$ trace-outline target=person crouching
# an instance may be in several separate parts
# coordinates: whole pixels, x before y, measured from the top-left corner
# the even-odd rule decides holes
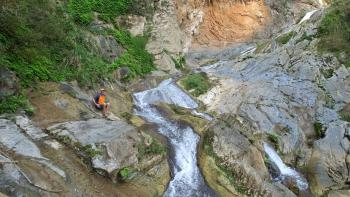
[[[107,98],[106,94],[106,90],[104,89],[100,89],[100,93],[96,94],[93,100],[96,109],[97,109],[101,111],[104,118],[108,117],[107,116],[108,110],[110,105]]]

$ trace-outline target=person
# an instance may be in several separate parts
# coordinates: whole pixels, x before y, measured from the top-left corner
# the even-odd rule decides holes
[[[110,103],[109,105],[109,103],[107,99],[106,92],[106,90],[102,88],[100,91],[100,93],[96,94],[93,100],[94,104],[96,108],[97,109],[101,111],[104,118],[108,117],[107,116],[108,111]]]

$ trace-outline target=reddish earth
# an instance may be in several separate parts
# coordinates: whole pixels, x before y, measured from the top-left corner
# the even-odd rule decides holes
[[[204,13],[204,19],[199,29],[199,33],[194,38],[192,44],[192,49],[205,48],[214,48],[223,47],[237,43],[244,42],[252,38],[255,34],[263,29],[270,20],[270,15],[269,8],[265,5],[263,0],[247,1],[243,3],[245,1],[240,1],[236,3],[226,0],[222,0],[220,1],[214,1],[210,5],[206,5],[201,9]]]

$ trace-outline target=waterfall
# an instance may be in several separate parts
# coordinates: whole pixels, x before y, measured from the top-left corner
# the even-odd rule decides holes
[[[173,178],[170,182],[164,196],[170,197],[199,196],[215,196],[215,194],[205,183],[197,164],[197,147],[199,140],[199,136],[188,126],[179,125],[178,123],[171,121],[162,116],[156,108],[152,104],[159,102],[167,103],[194,110],[198,105],[191,97],[184,92],[170,79],[161,82],[158,87],[142,92],[136,93],[133,95],[135,104],[136,105],[135,114],[143,117],[148,121],[157,124],[159,127],[158,132],[163,135],[168,139],[171,149],[171,156],[170,161]]]
[[[272,163],[273,167],[279,171],[282,180],[286,177],[290,177],[294,179],[295,179],[297,186],[299,189],[300,190],[305,190],[308,188],[308,184],[306,179],[300,174],[298,172],[291,168],[286,165],[285,164],[274,149],[268,144],[266,143],[264,143],[264,148],[265,152],[268,156],[269,159]]]
[[[310,19],[312,16],[317,10],[313,10],[309,12],[305,14],[305,15],[302,19],[298,24],[300,24]]]

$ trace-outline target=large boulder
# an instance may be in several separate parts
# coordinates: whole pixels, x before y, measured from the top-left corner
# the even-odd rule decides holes
[[[350,154],[349,156],[350,148],[350,124],[341,121],[337,121],[330,124],[327,130],[324,138],[316,141],[313,149],[312,156],[309,163],[309,171],[311,183],[311,188],[315,194],[322,195],[326,191],[341,186],[345,186],[350,179],[349,174]]]
[[[59,138],[71,141],[75,147],[77,142],[81,147],[89,147],[94,150],[89,150],[90,154],[85,157],[91,157],[92,164],[93,168],[104,171],[111,175],[114,171],[118,171],[124,167],[136,167],[138,163],[138,144],[142,141],[136,129],[124,122],[120,121],[110,121],[103,119],[92,119],[85,121],[76,121],[57,124],[52,126],[47,129],[51,134],[55,135]],[[92,154],[94,152],[97,154]]]

